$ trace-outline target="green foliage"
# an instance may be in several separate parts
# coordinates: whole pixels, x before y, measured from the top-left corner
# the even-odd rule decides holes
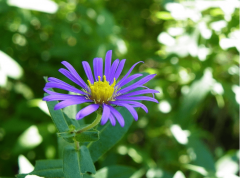
[[[82,142],[93,142],[99,140],[99,131],[95,130],[91,130],[93,131],[86,131],[80,134],[76,135],[76,137],[75,137],[77,141]]]
[[[125,126],[123,127],[119,126],[121,125],[117,125],[114,127],[109,123],[105,124],[107,125],[99,126],[98,129],[100,132],[100,140],[96,141],[97,142],[92,142],[87,145],[91,154],[92,158],[94,162],[98,160],[102,154],[103,154],[107,151],[119,141],[126,133],[132,123],[133,119],[130,113],[125,109],[121,108],[119,111],[123,116],[125,118]]]
[[[35,165],[34,171],[47,171],[45,166],[49,165],[62,170],[63,166],[59,167],[50,161],[63,160],[63,149],[73,145],[73,138],[85,141],[80,145],[88,149],[97,170],[95,175],[86,173],[82,177],[116,177],[126,173],[125,177],[139,178],[144,177],[150,178],[154,177],[178,177],[180,172],[182,177],[194,178],[211,177],[228,177],[235,176],[239,170],[238,162],[239,158],[239,60],[239,5],[225,1],[218,2],[210,1],[177,1],[168,0],[118,1],[54,0],[58,8],[55,13],[43,12],[12,5],[6,0],[0,0],[0,143],[0,176],[12,177],[22,171],[17,177],[23,177],[27,175],[22,168],[27,166],[18,160],[20,155],[25,157],[31,165]],[[101,132],[90,131],[84,134],[77,135],[71,131],[80,129],[91,123],[94,119],[92,115],[76,122],[76,112],[86,105],[68,107],[54,112],[53,107],[57,102],[47,103],[50,110],[51,120],[46,106],[42,99],[45,82],[41,77],[46,76],[56,77],[69,83],[69,80],[56,71],[63,67],[60,62],[66,60],[74,66],[85,82],[86,78],[81,62],[87,60],[92,67],[92,59],[96,57],[103,57],[108,49],[113,49],[113,58],[127,59],[122,74],[123,76],[135,62],[144,61],[144,64],[139,64],[132,73],[140,72],[157,73],[156,77],[145,86],[161,91],[156,96],[160,103],[142,102],[150,109],[147,114],[138,109],[139,120],[131,125],[132,119],[127,111],[119,108],[120,113],[124,116],[127,127],[122,128],[117,124],[114,128],[108,123],[97,128]],[[111,166],[121,164],[130,167],[123,167]],[[45,10],[50,6],[44,4]],[[57,136],[56,132],[60,132],[61,136]]]
[[[25,178],[25,176],[30,175],[37,175],[37,176],[53,178],[56,177],[62,177],[64,176],[62,168],[63,167],[63,163],[62,160],[37,160],[36,163],[35,168],[31,173],[22,175],[17,175],[17,177],[21,178]]]
[[[83,177],[83,173],[89,172],[94,173],[96,172],[89,153],[87,148],[85,146],[81,146],[81,148],[80,150],[76,150],[75,148],[69,145],[64,148],[63,161],[63,167],[64,177],[69,178],[79,178]]]
[[[49,101],[51,102],[47,102],[47,103],[49,110],[52,120],[54,123],[56,127],[59,132],[65,132],[69,130],[68,124],[67,123],[61,110],[54,110],[54,106],[59,102],[57,101]],[[45,96],[47,96],[46,94]]]
[[[175,122],[180,124],[183,128],[185,128],[187,123],[191,123],[189,116],[191,113],[199,104],[206,96],[210,91],[211,90],[211,86],[213,82],[213,79],[211,75],[210,71],[206,70],[202,78],[193,82],[189,88],[189,90],[188,95],[187,95],[183,97],[181,106],[179,106],[179,111],[178,109],[176,120]]]
[[[211,153],[207,147],[206,147],[202,141],[197,138],[191,137],[189,137],[189,142],[187,146],[190,148],[192,148],[192,150],[197,156],[193,163],[195,163],[194,164],[206,169],[210,174],[215,173],[216,169],[215,170],[215,165],[213,157]]]
[[[94,178],[113,178],[111,177],[118,178],[122,178],[131,177],[133,175],[136,170],[132,168],[124,166],[108,166],[110,167],[106,167],[101,169],[95,174]]]

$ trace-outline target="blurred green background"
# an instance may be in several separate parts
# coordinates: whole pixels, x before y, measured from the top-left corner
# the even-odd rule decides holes
[[[43,76],[52,76],[69,81],[57,71],[62,67],[61,61],[65,60],[71,63],[79,73],[86,80],[81,61],[86,60],[92,63],[93,57],[104,57],[107,50],[113,49],[113,59],[127,59],[123,73],[126,73],[131,66],[138,61],[146,62],[137,66],[134,72],[143,72],[154,73],[158,75],[146,85],[160,91],[156,96],[160,103],[143,102],[149,109],[148,115],[139,109],[139,120],[133,124],[125,137],[96,163],[96,169],[115,164],[127,165],[136,169],[135,176],[151,178],[159,177],[190,178],[199,178],[209,175],[219,177],[234,178],[239,172],[239,127],[238,110],[240,101],[239,68],[240,33],[239,28],[239,1],[235,0],[218,1],[128,0],[115,1],[105,0],[0,0],[0,176],[13,176],[19,172],[23,173],[30,170],[37,159],[58,159],[58,154],[56,130],[48,114],[45,103],[42,102],[44,82]]]

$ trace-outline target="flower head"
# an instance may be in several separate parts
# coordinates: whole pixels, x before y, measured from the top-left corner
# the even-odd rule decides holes
[[[92,71],[88,62],[84,61],[82,63],[86,74],[88,79],[86,84],[82,79],[72,65],[65,61],[61,62],[67,69],[62,68],[58,71],[82,88],[80,89],[76,88],[58,79],[50,76],[43,90],[50,95],[43,97],[43,101],[52,101],[59,100],[60,102],[54,106],[55,110],[61,109],[68,106],[73,105],[84,103],[89,103],[91,104],[81,110],[76,114],[76,119],[81,119],[99,109],[103,110],[102,111],[102,115],[101,124],[105,124],[109,119],[113,126],[116,125],[116,119],[123,128],[124,125],[124,120],[122,116],[113,106],[118,106],[125,107],[132,115],[135,120],[138,120],[138,115],[134,108],[137,107],[141,107],[145,112],[149,112],[147,108],[144,104],[136,101],[141,100],[145,100],[154,102],[159,103],[155,98],[147,96],[141,96],[148,93],[154,94],[159,92],[156,90],[150,89],[144,86],[143,85],[153,78],[156,74],[149,75],[142,78],[138,81],[124,88],[125,85],[137,78],[142,76],[142,74],[136,74],[129,76],[131,72],[137,64],[141,62],[141,61],[134,64],[127,73],[122,79],[118,81],[118,79],[123,69],[126,60],[124,59],[120,61],[117,59],[111,64],[112,51],[111,50],[106,53],[105,62],[105,69],[103,74],[103,58],[94,58],[93,63],[94,73],[93,77]],[[61,89],[75,93],[76,94],[63,94],[48,90],[50,88],[56,88]],[[141,90],[135,91],[131,91],[137,88],[146,88]]]

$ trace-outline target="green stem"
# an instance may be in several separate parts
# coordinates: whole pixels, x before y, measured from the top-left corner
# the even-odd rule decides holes
[[[78,152],[80,145],[79,147],[79,143],[74,137],[74,142],[75,148]]]
[[[97,116],[95,120],[89,125],[80,130],[79,130],[75,133],[81,133],[90,129],[96,126],[96,124],[97,126],[100,121],[102,116],[102,115],[98,113],[97,112]]]

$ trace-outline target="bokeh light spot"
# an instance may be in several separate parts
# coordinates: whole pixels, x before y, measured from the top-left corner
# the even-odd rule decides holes
[[[171,106],[168,101],[164,100],[162,101],[158,104],[158,106],[159,110],[163,113],[169,113],[171,110],[172,109]]]

